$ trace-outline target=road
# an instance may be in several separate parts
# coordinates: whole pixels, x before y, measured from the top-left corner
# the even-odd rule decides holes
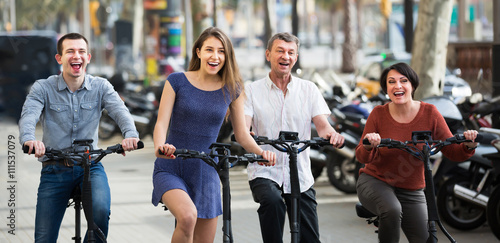
[[[154,207],[151,203],[152,184],[151,179],[154,159],[152,137],[145,137],[145,149],[130,152],[125,156],[114,154],[108,156],[102,161],[108,174],[112,197],[112,209],[108,242],[112,243],[135,242],[169,242],[174,226],[174,217],[161,207]],[[0,231],[0,242],[33,242],[36,196],[41,165],[31,156],[23,155],[19,146],[17,124],[0,119],[0,187],[0,214],[1,218]],[[355,215],[354,206],[357,201],[356,195],[347,195],[335,189],[329,183],[324,173],[316,183],[321,241],[325,243],[338,242],[378,242],[374,227]],[[252,199],[244,167],[235,167],[230,170],[232,205],[232,225],[235,242],[240,243],[249,242],[261,242],[259,225],[256,211],[258,206]],[[448,230],[458,242],[498,242],[486,225],[473,231],[463,232],[447,227]],[[60,242],[69,242],[74,233],[74,212],[71,207],[66,213],[59,236]],[[7,163],[8,151],[15,152],[16,169],[9,168]],[[101,148],[121,142],[119,137],[115,137],[108,141],[101,141]],[[215,242],[221,242],[221,216],[220,218]],[[285,242],[291,241],[287,224],[285,230]],[[439,242],[448,241],[438,229]],[[14,232],[8,225],[14,215]],[[13,193],[4,189],[13,186],[17,190]],[[9,149],[10,142],[15,140],[14,150]],[[15,206],[8,205],[13,198]],[[407,242],[402,233],[401,242]],[[12,179],[7,178],[10,172]],[[38,129],[37,138],[41,134]],[[14,140],[7,137],[14,136]],[[16,235],[9,234],[10,231]]]

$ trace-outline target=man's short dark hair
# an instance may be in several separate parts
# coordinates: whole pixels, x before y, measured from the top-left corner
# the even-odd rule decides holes
[[[75,40],[82,39],[86,42],[87,46],[87,52],[89,52],[90,53],[88,40],[82,35],[78,33],[69,33],[67,34],[66,34],[59,39],[57,45],[57,53],[60,55],[62,55],[63,48],[62,44],[64,40],[69,39]]]

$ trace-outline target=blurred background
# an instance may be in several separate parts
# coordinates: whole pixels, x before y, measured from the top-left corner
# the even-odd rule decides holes
[[[81,32],[90,42],[91,61],[87,68],[90,75],[106,77],[113,85],[132,114],[141,139],[149,144],[149,150],[145,149],[123,170],[123,161],[113,169],[118,176],[115,186],[124,192],[113,208],[133,209],[136,218],[151,215],[145,224],[130,224],[126,219],[123,227],[130,226],[117,235],[128,239],[142,225],[141,232],[159,241],[164,232],[161,216],[150,205],[149,196],[140,197],[142,207],[130,207],[130,188],[136,189],[136,194],[149,193],[151,167],[135,165],[136,161],[148,161],[145,156],[153,156],[151,136],[156,120],[163,85],[170,72],[184,72],[191,57],[192,44],[203,30],[210,26],[218,26],[231,38],[241,73],[246,83],[264,77],[269,71],[265,58],[266,41],[276,32],[291,32],[300,38],[299,58],[294,68],[294,75],[315,82],[333,112],[328,118],[331,125],[346,138],[343,150],[312,148],[310,153],[312,171],[318,188],[330,183],[346,207],[337,207],[338,203],[325,203],[325,196],[334,191],[326,187],[318,194],[324,211],[323,241],[329,241],[357,226],[354,237],[359,243],[374,238],[373,230],[346,208],[354,209],[357,177],[360,166],[353,153],[360,139],[368,116],[373,107],[388,101],[379,84],[380,75],[383,69],[397,62],[406,62],[418,73],[421,83],[414,98],[436,105],[454,134],[469,129],[500,128],[500,0],[183,0],[0,0],[0,133],[17,134],[17,123],[26,96],[35,80],[60,73],[61,68],[55,60],[56,44],[59,37],[70,32]],[[485,242],[496,242],[500,237],[499,183],[498,155],[500,149],[498,145],[481,144],[476,151],[475,158],[460,164],[463,168],[457,171],[448,169],[445,156],[433,158],[435,187],[440,195],[440,213],[445,223],[458,230],[459,240],[467,242],[480,238]],[[490,197],[488,206],[474,200],[478,194],[470,198],[456,197],[450,189],[458,180],[448,179],[464,175],[477,190]],[[111,144],[121,141],[120,130],[104,109],[99,128],[99,144]],[[35,190],[34,183],[24,183],[29,190],[20,189],[27,205],[27,229],[32,230]],[[243,168],[240,177],[242,191],[234,194],[247,197],[238,205],[253,205]],[[29,182],[39,174],[36,167],[27,164],[19,170]],[[230,143],[231,124],[224,123],[217,141]],[[248,209],[233,218],[246,220],[241,224],[248,228],[249,215],[256,216],[253,209]],[[232,153],[244,153],[238,144],[232,143]],[[481,155],[496,154],[496,159],[484,159]],[[259,234],[253,234],[247,240],[254,243]],[[489,179],[486,186],[482,180],[495,173],[494,179]],[[344,223],[346,219],[359,221],[354,224]],[[337,221],[345,227],[330,226]],[[312,136],[317,136],[316,129],[312,126]],[[255,228],[241,233],[257,232]],[[358,234],[360,229],[365,229],[366,234]],[[478,232],[466,231],[480,227]]]
[[[472,93],[478,92],[488,97],[498,93],[493,65],[500,65],[492,60],[499,55],[498,40],[494,25],[496,16],[500,15],[498,1],[486,0],[258,0],[56,0],[39,1],[18,0],[0,0],[0,113],[18,119],[22,104],[31,84],[36,80],[59,72],[59,67],[54,58],[56,42],[59,36],[69,32],[83,33],[90,41],[92,60],[88,67],[88,73],[109,78],[118,90],[123,88],[136,91],[146,89],[154,92],[155,86],[160,86],[171,72],[184,70],[188,62],[192,44],[201,31],[209,26],[217,26],[230,36],[236,49],[237,58],[244,80],[256,80],[267,73],[264,51],[268,38],[276,32],[291,32],[301,39],[300,61],[296,64],[297,75],[310,79],[319,79],[325,83],[325,94],[332,94],[331,86],[339,86],[338,82],[343,82],[342,86],[351,88],[365,85],[362,83],[377,80],[380,70],[371,70],[384,68],[384,60],[396,60],[411,63],[425,82],[439,83],[428,94],[443,94],[445,90],[444,77],[456,77],[460,80],[448,86],[469,85]],[[419,21],[429,37],[424,36],[424,49],[414,47],[414,40],[419,33],[416,27]],[[427,62],[421,58],[412,56],[422,52],[436,60],[437,65],[419,68],[418,61]],[[421,6],[428,6],[432,11],[423,15]],[[429,74],[430,80],[426,80],[425,70],[439,70]],[[468,90],[462,95],[471,95]]]

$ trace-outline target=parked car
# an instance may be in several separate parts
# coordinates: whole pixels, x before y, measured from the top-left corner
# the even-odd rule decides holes
[[[0,112],[17,120],[19,119],[22,106],[31,86],[37,79],[46,78],[51,75],[60,73],[60,66],[55,59],[57,40],[57,33],[50,31],[22,31],[24,32],[0,33],[0,88]]]

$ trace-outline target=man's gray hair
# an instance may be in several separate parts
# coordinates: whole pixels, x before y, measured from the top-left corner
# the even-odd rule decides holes
[[[297,46],[297,50],[299,48],[300,44],[299,38],[294,35],[287,32],[283,32],[275,34],[271,37],[267,44],[267,48],[270,52],[274,41],[278,39],[278,40],[282,40],[286,42],[295,42]]]

